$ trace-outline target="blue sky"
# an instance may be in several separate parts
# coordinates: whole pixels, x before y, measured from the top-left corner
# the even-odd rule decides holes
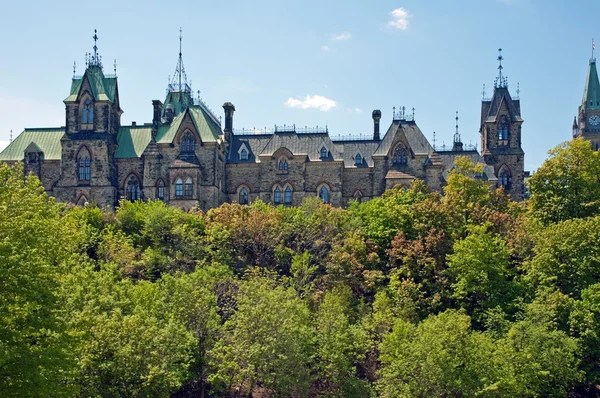
[[[79,74],[83,72],[84,54],[92,50],[94,29],[98,29],[98,46],[107,73],[111,73],[116,57],[123,123],[152,121],[151,99],[164,99],[168,76],[173,74],[177,61],[179,27],[183,29],[183,55],[188,78],[214,112],[222,116],[222,104],[228,100],[236,104],[235,128],[264,128],[275,124],[328,125],[331,135],[371,135],[372,129],[371,110],[382,109],[382,128],[386,129],[391,120],[393,106],[415,107],[417,124],[431,141],[435,130],[438,144],[452,142],[455,112],[459,111],[462,142],[479,143],[479,117],[483,83],[490,97],[497,72],[497,48],[503,48],[505,72],[513,96],[520,82],[526,169],[535,170],[546,158],[548,149],[570,138],[572,121],[581,100],[591,49],[592,36],[600,43],[600,1],[573,1],[491,0],[310,1],[169,1],[107,1],[99,2],[45,1],[7,2],[0,18],[0,72],[0,146],[8,141],[10,128],[16,136],[24,127],[64,126],[64,98],[68,95],[74,60]]]

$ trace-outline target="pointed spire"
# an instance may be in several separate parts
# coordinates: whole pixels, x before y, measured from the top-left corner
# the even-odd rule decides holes
[[[600,109],[600,82],[598,76],[596,65],[596,61],[593,57],[590,61],[587,78],[584,90],[582,101],[582,105],[585,109],[592,110],[596,110]]]
[[[171,91],[182,91],[191,93],[191,88],[188,83],[182,57],[182,30],[180,27],[179,34],[179,53],[178,60],[175,72],[170,82],[169,89]]]
[[[95,28],[94,32],[94,36],[92,38],[94,39],[93,54],[87,54],[86,52],[87,57],[86,62],[86,68],[88,67],[97,66],[101,68],[102,68],[101,57],[98,52],[98,49],[97,42],[99,38],[97,35],[97,31]]]
[[[498,68],[499,72],[498,76],[495,81],[494,87],[497,88],[506,88],[507,86],[507,80],[502,71],[503,71],[502,60],[503,62],[502,50],[500,47],[498,50],[499,54],[497,58],[499,62],[499,64]]]
[[[454,144],[455,143],[461,142],[461,138],[459,132],[459,127],[458,123],[459,119],[458,115],[458,111],[456,111],[455,124]]]

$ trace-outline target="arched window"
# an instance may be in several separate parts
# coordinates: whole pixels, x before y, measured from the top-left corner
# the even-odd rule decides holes
[[[246,205],[249,203],[249,196],[248,191],[246,188],[242,188],[239,193],[239,204]]]
[[[91,179],[91,157],[89,152],[86,147],[82,147],[79,152],[77,157],[78,161],[78,178],[79,182],[89,183]]]
[[[398,146],[394,151],[393,158],[393,164],[398,165],[407,165],[408,153],[406,149],[402,146]]]
[[[183,180],[180,178],[179,177],[176,181],[175,186],[175,197],[179,199],[183,197]]]
[[[127,200],[131,201],[135,201],[140,199],[141,188],[140,187],[140,183],[136,176],[132,175],[128,180],[126,186],[126,196]]]
[[[165,185],[163,180],[161,179],[160,178],[157,182],[156,187],[156,198],[160,200],[164,200],[165,196]]]
[[[327,149],[328,148],[322,147],[320,151],[320,158],[322,159],[326,159],[327,157],[328,159],[329,153]]]
[[[500,173],[498,177],[498,187],[502,186],[503,187],[505,191],[510,189],[511,181],[510,173],[508,169],[505,168],[500,171]]]
[[[278,165],[278,169],[282,171],[287,171],[288,169],[288,164],[287,159],[282,158],[281,160],[280,158]]]
[[[361,191],[359,190],[357,190],[354,194],[353,196],[356,201],[361,202],[363,196]]]
[[[329,203],[329,193],[328,189],[324,186],[322,186],[319,190],[319,197],[323,202],[324,203]]]
[[[92,102],[89,98],[85,100],[82,113],[82,123],[85,124],[92,124],[94,119],[94,111]]]
[[[289,185],[285,188],[284,195],[284,204],[289,205],[293,204],[292,203],[292,190]]]
[[[280,204],[281,202],[281,190],[279,186],[277,186],[274,191],[274,203],[276,204]]]
[[[190,134],[186,134],[182,139],[181,144],[181,151],[184,153],[191,153],[195,151],[195,141],[194,137]]]
[[[503,141],[509,139],[509,125],[506,119],[504,118],[503,117],[498,128],[498,139]]]
[[[363,159],[359,152],[357,153],[354,159],[355,161],[355,165],[358,166],[362,165]]]
[[[240,160],[248,160],[248,153],[246,149],[242,149],[240,152]]]
[[[192,198],[193,194],[193,182],[192,178],[188,177],[185,182],[185,184],[184,188],[185,188],[184,192],[184,196],[187,198]]]

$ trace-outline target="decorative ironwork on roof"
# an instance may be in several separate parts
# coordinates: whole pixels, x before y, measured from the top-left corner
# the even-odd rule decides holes
[[[180,27],[179,44],[179,55],[177,65],[173,77],[170,81],[168,85],[167,90],[169,92],[177,91],[189,93],[191,94],[191,81],[188,85],[187,77],[184,66],[182,56],[182,30]]]
[[[503,72],[502,60],[504,59],[502,55],[502,49],[500,48],[497,50],[499,51],[499,55],[497,58],[498,62],[499,60],[499,64],[498,68],[499,72],[498,76],[495,80],[494,85],[495,88],[507,88],[508,86],[508,82],[507,77],[503,75],[502,70]]]
[[[97,35],[97,31],[95,28],[93,39],[94,39],[93,54],[91,53],[86,53],[86,68],[96,66],[102,68],[102,58],[99,54],[98,52],[97,41],[99,39]]]
[[[233,130],[234,134],[247,135],[258,135],[271,134],[284,133],[307,134],[328,134],[328,127],[318,127],[320,126],[310,127],[306,126],[302,127],[297,127],[296,124],[288,125],[284,124],[282,125],[275,125],[271,128],[263,127],[265,128],[238,128]]]
[[[414,122],[415,120],[415,109],[413,106],[412,110],[412,114],[408,114],[405,106],[402,106],[397,108],[395,107],[392,108],[393,110],[392,116],[394,121],[409,121]]]
[[[442,146],[434,144],[433,149],[437,152],[455,152],[454,145],[451,146],[444,143],[442,143]],[[462,151],[478,151],[477,144],[473,144],[469,143],[470,144],[463,144]]]

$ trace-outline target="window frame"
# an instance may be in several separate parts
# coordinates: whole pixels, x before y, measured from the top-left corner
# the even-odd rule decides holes
[[[133,202],[141,199],[141,183],[139,179],[133,174],[127,178],[126,187],[125,185],[126,193],[126,200]]]
[[[180,177],[176,179],[175,186],[175,195],[176,199],[182,199],[183,197],[183,179]]]
[[[278,186],[276,186],[274,190],[273,199],[274,204],[277,205],[282,204],[281,199],[281,188]]]
[[[165,199],[165,185],[166,185],[162,179],[159,179],[156,184],[156,198],[159,200],[164,201]]]
[[[193,198],[193,179],[190,177],[189,177],[185,180],[184,187],[184,198],[189,199]]]
[[[283,203],[286,205],[292,205],[293,201],[293,191],[291,187],[289,185],[285,187],[284,192],[284,199]]]
[[[241,205],[248,205],[249,203],[249,193],[247,188],[246,187],[242,187],[239,192],[238,195],[238,203]]]

